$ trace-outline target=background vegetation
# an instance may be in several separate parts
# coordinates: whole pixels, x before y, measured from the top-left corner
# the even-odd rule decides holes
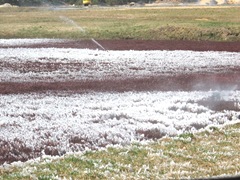
[[[163,7],[153,8],[149,7],[133,8],[128,7],[108,8],[76,8],[67,10],[50,7],[40,8],[28,8],[24,7],[0,8],[0,38],[57,38],[86,39],[92,38],[99,39],[134,39],[157,40],[188,40],[227,41],[240,41],[240,21],[239,16],[240,6],[230,7],[225,6],[217,7],[209,6],[211,7]],[[81,27],[85,31],[80,31],[77,27]]]
[[[8,3],[12,5],[25,6],[37,6],[49,4],[55,5],[66,4],[74,4],[78,5],[82,4],[82,0],[0,0],[0,4]],[[155,0],[92,0],[93,5],[94,4],[117,5],[121,5],[126,4],[130,2],[149,2],[149,1],[153,2]]]

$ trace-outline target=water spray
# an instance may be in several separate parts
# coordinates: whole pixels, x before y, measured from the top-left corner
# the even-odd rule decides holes
[[[85,33],[85,31],[82,27],[77,24],[72,20],[65,16],[59,16],[60,19],[64,21],[64,22],[73,26],[79,30],[80,31],[84,33]]]
[[[103,49],[104,50],[106,50],[103,46],[94,39],[92,38],[91,40],[97,45]]]
[[[80,26],[75,22],[71,19],[65,16],[59,16],[60,19],[66,23],[71,25],[78,29],[80,31],[84,33],[86,33],[85,29]],[[91,41],[103,50],[106,50],[102,45],[93,38],[91,38]]]

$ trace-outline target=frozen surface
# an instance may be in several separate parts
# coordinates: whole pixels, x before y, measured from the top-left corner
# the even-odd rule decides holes
[[[239,115],[237,109],[239,110],[240,92],[233,88],[228,91],[188,91],[170,91],[166,92],[154,91],[102,92],[91,91],[79,93],[68,91],[50,91],[46,93],[0,94],[0,143],[4,144],[2,159],[9,157],[24,160],[46,154],[55,155],[60,155],[68,152],[85,150],[86,148],[95,149],[115,144],[125,145],[137,141],[143,142],[150,139],[160,138],[164,136],[173,136],[185,132],[194,132],[210,125],[220,125],[230,122],[238,121]],[[240,68],[240,53],[211,51],[207,52],[185,51],[104,51],[84,49],[32,48],[11,48],[10,46],[22,45],[32,43],[33,44],[60,40],[40,39],[26,40],[0,40],[1,46],[5,45],[10,48],[0,48],[0,82],[55,82],[73,80],[87,80],[116,79],[147,77],[162,75],[197,73],[215,73],[229,71],[233,68]],[[200,103],[206,100],[214,100],[215,96],[219,102],[228,102],[236,110],[230,109],[213,110],[214,103],[211,103],[211,108]],[[16,154],[16,147],[19,152]]]
[[[135,78],[139,78],[147,76],[170,75],[180,73],[213,72],[222,72],[232,67],[240,67],[240,53],[226,52],[212,52],[176,51],[102,51],[83,49],[68,49],[46,48],[35,49],[27,48],[15,48],[1,49],[0,47],[0,79],[2,82],[7,81],[56,81],[79,80],[114,79]]]
[[[0,39],[0,46],[3,47],[19,46],[25,45],[38,44],[42,43],[61,42],[66,41],[62,39]]]
[[[114,93],[97,93],[95,92],[80,94],[59,93],[55,94],[33,94],[11,95],[0,95],[0,139],[12,142],[16,138],[21,140],[29,147],[35,148],[48,147],[47,143],[52,142],[59,152],[67,152],[79,150],[83,150],[87,147],[93,149],[104,147],[109,144],[127,144],[134,141],[149,139],[159,138],[165,135],[173,136],[185,132],[194,132],[209,125],[216,125],[223,124],[227,122],[237,120],[237,112],[233,111],[228,111],[216,112],[198,104],[197,101],[211,97],[216,92],[136,92]],[[240,91],[222,91],[221,98],[227,101],[240,101]]]

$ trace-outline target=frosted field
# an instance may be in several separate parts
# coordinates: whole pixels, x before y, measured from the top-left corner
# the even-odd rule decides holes
[[[80,80],[89,80],[110,79],[139,78],[148,76],[169,75],[185,73],[223,72],[230,68],[240,66],[240,53],[228,52],[213,52],[175,51],[106,51],[82,49],[74,49],[42,48],[37,49],[25,48],[0,48],[0,78],[1,82],[20,82],[25,81],[29,82],[44,81],[57,81]]]
[[[3,47],[20,46],[35,44],[49,43],[54,42],[54,43],[57,42],[62,42],[65,40],[59,39],[0,39],[0,46]]]
[[[150,91],[104,92],[87,91],[80,93],[65,91],[51,91],[44,93],[0,94],[0,145],[6,149],[1,155],[0,159],[25,160],[46,154],[51,155],[61,155],[68,152],[77,151],[82,151],[86,149],[97,149],[111,145],[124,145],[138,141],[142,142],[167,136],[173,136],[186,132],[195,132],[209,126],[216,126],[239,121],[239,106],[240,98],[239,83],[227,89],[222,89],[203,91]],[[83,49],[35,48],[13,48],[14,42],[18,44],[25,43],[29,41],[7,40],[0,40],[0,45],[5,44],[7,48],[0,48],[0,82],[55,82],[73,80],[119,79],[148,77],[162,75],[223,72],[234,67],[240,67],[240,53],[228,52],[216,52],[212,51],[206,52],[182,51],[106,51]],[[216,110],[200,103],[205,100],[212,102],[230,102],[233,108]]]
[[[16,138],[24,142],[29,147],[39,149],[43,147],[56,148],[61,152],[68,152],[74,150],[82,150],[86,147],[95,149],[100,147],[104,147],[109,144],[119,144],[124,145],[135,141],[154,138],[159,138],[165,135],[173,136],[185,132],[194,132],[209,125],[216,125],[223,124],[227,122],[237,120],[237,112],[233,111],[214,112],[205,107],[198,105],[197,101],[213,97],[214,92],[136,92],[114,93],[92,93],[78,94],[59,93],[57,94],[34,94],[12,95],[1,95],[0,100],[0,114],[1,120],[0,125],[1,129],[0,138],[2,140],[12,141]],[[221,97],[228,100],[240,101],[240,91],[227,91],[222,93]]]

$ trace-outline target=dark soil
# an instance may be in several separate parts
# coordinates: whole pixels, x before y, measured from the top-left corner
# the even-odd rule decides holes
[[[225,73],[213,74],[186,74],[167,76],[150,77],[135,79],[130,79],[114,80],[110,79],[106,80],[78,81],[54,82],[0,82],[0,94],[7,94],[24,93],[35,92],[58,91],[71,91],[80,93],[88,91],[97,91],[102,92],[111,91],[115,92],[136,91],[186,91],[201,90],[205,91],[212,90],[240,90],[240,71],[238,72]]]
[[[240,42],[221,42],[199,41],[181,41],[159,40],[97,40],[97,42],[103,46],[106,50],[182,50],[205,51],[223,51],[236,52],[240,52]],[[44,48],[49,47],[66,48],[78,48],[85,49],[83,48],[94,49],[103,49],[100,47],[91,40],[67,40],[67,41],[59,43],[45,43],[32,45],[12,46],[10,47],[21,47]],[[0,48],[2,48],[1,46],[0,44]]]

